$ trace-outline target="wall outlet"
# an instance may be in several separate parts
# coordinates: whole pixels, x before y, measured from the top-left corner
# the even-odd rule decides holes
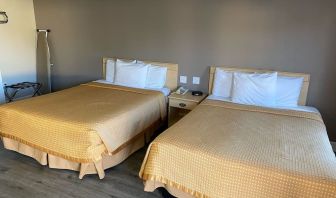
[[[186,84],[187,82],[187,76],[180,76],[180,83],[182,83]]]
[[[193,82],[192,80],[193,84],[198,84],[196,85],[200,84],[200,77],[193,77]]]

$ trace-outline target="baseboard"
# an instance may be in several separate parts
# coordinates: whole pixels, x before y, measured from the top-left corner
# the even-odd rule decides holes
[[[336,142],[330,141],[330,143],[332,147],[334,152],[336,152]]]

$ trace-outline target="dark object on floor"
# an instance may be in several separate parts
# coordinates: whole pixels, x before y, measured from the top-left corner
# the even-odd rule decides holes
[[[177,198],[175,197],[168,192],[165,188],[158,188],[158,190],[161,194],[163,198]]]
[[[19,83],[11,85],[5,85],[4,90],[5,90],[5,94],[8,100],[8,102],[12,102],[15,98],[15,97],[19,91],[24,90],[29,88],[33,88],[33,92],[32,97],[37,96],[35,95],[40,95],[39,89],[40,90],[42,86],[42,84],[41,83],[25,82],[21,82],[23,83]],[[12,90],[10,94],[9,92],[10,88]]]
[[[203,94],[203,92],[199,91],[192,91],[192,95],[197,96],[202,96]]]

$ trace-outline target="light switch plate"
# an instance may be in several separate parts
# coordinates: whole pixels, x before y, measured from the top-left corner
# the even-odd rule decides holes
[[[193,84],[198,84],[196,85],[200,84],[200,77],[193,77]]]
[[[180,76],[180,83],[185,83],[186,85],[187,81],[187,76]]]

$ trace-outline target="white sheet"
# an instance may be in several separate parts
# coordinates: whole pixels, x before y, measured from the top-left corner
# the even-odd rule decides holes
[[[141,89],[152,90],[159,91],[163,93],[165,97],[166,95],[166,97],[170,94],[171,90],[170,89],[165,87],[160,89],[150,88],[145,88],[147,87]],[[114,83],[104,80],[97,80],[92,82],[95,82],[107,84],[113,84],[114,86]]]
[[[278,106],[274,106],[270,108],[283,109],[294,110],[298,111],[315,112],[319,112],[316,108],[308,106],[300,106],[292,107]],[[209,95],[207,98],[207,99],[223,101],[228,102],[232,102],[232,100],[230,98],[217,96],[213,95]]]

